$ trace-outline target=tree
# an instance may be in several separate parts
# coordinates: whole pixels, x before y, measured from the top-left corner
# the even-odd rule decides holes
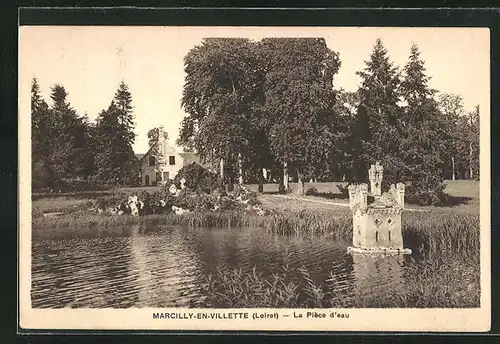
[[[201,45],[195,47],[189,51],[185,58],[185,65],[186,79],[183,92],[182,106],[188,115],[182,122],[178,143],[183,146],[193,145],[202,160],[221,164],[221,176],[225,177],[225,171],[229,174],[225,184],[232,185],[234,181],[236,163],[242,164],[251,154],[252,128],[249,122],[253,114],[252,107],[253,88],[256,83],[256,64],[253,43],[247,39],[230,39],[214,38],[204,40]]]
[[[157,149],[157,147],[156,143],[157,143],[159,139],[159,135],[160,131],[159,128],[154,128],[149,130],[147,135],[148,137],[148,147],[153,150],[153,154],[158,154]],[[168,133],[164,131],[163,132],[163,139],[166,140],[168,139]]]
[[[37,79],[33,77],[31,87],[31,102],[32,130],[32,184],[33,188],[40,188],[48,186],[52,183],[53,176],[50,167],[47,163],[49,131],[49,109],[41,94],[39,84]]]
[[[333,77],[337,72],[340,65],[338,54],[328,48],[323,38],[266,38],[261,41],[260,46],[265,73],[264,80],[264,94],[265,98],[264,109],[265,116],[269,119],[267,136],[272,154],[283,167],[284,171],[283,183],[286,190],[288,183],[288,168],[296,169],[299,183],[298,194],[304,193],[304,178],[318,173],[328,161],[328,153],[333,141],[331,108],[333,104]]]
[[[400,114],[398,89],[400,81],[400,74],[389,59],[388,53],[381,40],[377,39],[370,58],[366,63],[364,70],[356,73],[363,79],[358,91],[359,99],[359,104],[353,128],[353,134],[360,142],[353,147],[354,163],[354,180],[367,180],[366,172],[370,164],[379,160],[384,167],[384,185],[398,181],[402,168],[399,156],[399,150],[400,140],[398,124]]]
[[[124,128],[128,133],[132,133],[135,126],[134,121],[134,116],[132,102],[132,97],[128,87],[122,79],[119,85],[118,89],[115,94],[114,99],[115,104],[118,111],[118,118],[119,122]],[[135,135],[129,135],[128,139],[132,144],[134,141]]]
[[[429,77],[425,73],[424,63],[420,58],[420,53],[416,44],[411,47],[409,60],[402,71],[404,75],[400,87],[401,96],[406,104],[402,108],[402,115],[400,119],[400,130],[401,146],[400,158],[403,164],[399,176],[400,180],[412,182],[407,192],[407,197],[423,204],[437,204],[443,200],[444,191],[441,157],[445,148],[445,144],[442,137],[443,129],[437,102],[433,98],[435,91],[428,86]]]
[[[71,106],[67,99],[68,94],[62,85],[57,84],[51,87],[51,95],[52,105],[49,110],[50,116],[48,121],[46,163],[50,168],[54,177],[54,182],[60,182],[67,179],[83,178],[87,152],[87,146],[86,129],[84,119],[78,116],[76,112]]]
[[[335,142],[331,150],[330,158],[327,171],[319,178],[329,180],[344,180],[353,178],[352,172],[354,168],[354,155],[356,151],[362,152],[358,147],[357,151],[355,147],[361,143],[354,134],[356,114],[360,103],[358,92],[348,92],[341,88],[335,91],[335,99],[332,111],[332,115],[335,121],[335,134],[336,132]]]
[[[479,106],[476,106],[472,111],[465,113],[458,119],[457,126],[457,140],[456,142],[460,165],[460,176],[463,178],[479,180],[479,142],[480,138],[479,115]]]
[[[463,104],[463,99],[460,95],[443,93],[438,95],[438,104],[441,114],[440,121],[442,130],[441,135],[445,148],[442,153],[442,167],[443,173],[446,178],[454,180],[461,177],[465,169],[467,169],[467,156],[468,148],[464,151],[462,142],[463,134],[468,131],[461,131],[465,128],[460,128],[461,118],[465,117],[465,112]]]
[[[152,147],[154,143],[155,143],[158,141],[159,137],[159,128],[154,128],[149,130],[147,135],[148,137],[148,143],[149,147]],[[167,132],[163,132],[163,139],[167,140],[168,138],[168,134]]]
[[[132,148],[135,138],[133,130],[134,125],[132,107],[132,99],[127,87],[123,81],[119,87],[114,98],[107,109],[102,111],[98,116],[94,134],[94,139],[98,146],[95,156],[96,174],[96,178],[99,182],[113,185],[136,184],[139,173],[139,165]]]

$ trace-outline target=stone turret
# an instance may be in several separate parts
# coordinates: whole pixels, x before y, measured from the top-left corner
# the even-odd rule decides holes
[[[378,161],[377,161],[375,165],[371,165],[371,167],[369,170],[370,189],[372,194],[375,196],[379,196],[382,194],[381,190],[382,190],[383,168],[384,167],[380,165]]]
[[[381,187],[383,175],[383,168],[378,162],[374,165],[371,165],[369,172],[369,178],[371,186],[369,194],[367,184],[352,185],[348,187],[349,194],[350,206],[353,216],[353,246],[348,248],[348,252],[371,252],[400,253],[407,254],[412,251],[403,247],[402,226],[402,212],[404,208],[404,197],[405,187],[404,183],[398,183],[395,185],[391,185],[389,192],[383,193]]]
[[[405,184],[400,182],[395,185],[393,183],[391,186],[390,192],[393,197],[399,205],[400,207],[404,209],[405,203],[404,196],[405,198]]]

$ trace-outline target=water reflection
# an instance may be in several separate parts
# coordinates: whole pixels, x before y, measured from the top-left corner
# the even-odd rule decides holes
[[[119,229],[84,237],[37,238],[33,240],[32,283],[32,307],[112,307],[116,308],[139,307],[203,307],[205,298],[201,286],[207,275],[215,273],[218,268],[238,268],[249,271],[254,267],[265,277],[273,273],[282,271],[286,264],[295,274],[298,268],[306,268],[312,280],[328,289],[333,299],[342,300],[342,304],[349,304],[349,300],[365,296],[403,283],[402,270],[403,264],[402,257],[388,257],[381,259],[347,255],[346,248],[332,241],[281,237],[267,234],[261,229],[257,228],[190,231],[184,228],[165,228],[153,231],[131,225],[126,229]]]
[[[393,255],[375,254],[371,255],[352,253],[352,259],[353,273],[355,288],[355,298],[363,304],[371,304],[376,305],[382,303],[383,305],[384,296],[391,292],[396,293],[404,283],[403,270],[405,257],[402,255]]]

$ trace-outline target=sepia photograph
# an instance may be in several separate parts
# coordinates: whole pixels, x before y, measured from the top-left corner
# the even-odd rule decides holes
[[[488,28],[308,27],[21,26],[19,40],[20,229],[20,318],[27,328],[132,329],[216,329],[485,331],[490,326],[490,205],[489,201],[490,39]]]

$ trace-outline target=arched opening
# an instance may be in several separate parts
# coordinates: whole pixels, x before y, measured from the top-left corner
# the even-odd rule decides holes
[[[388,234],[388,239],[390,243],[391,240],[391,231],[389,231]]]
[[[377,230],[375,233],[375,238],[377,243],[378,243],[378,239],[379,235],[377,234],[379,234]]]

